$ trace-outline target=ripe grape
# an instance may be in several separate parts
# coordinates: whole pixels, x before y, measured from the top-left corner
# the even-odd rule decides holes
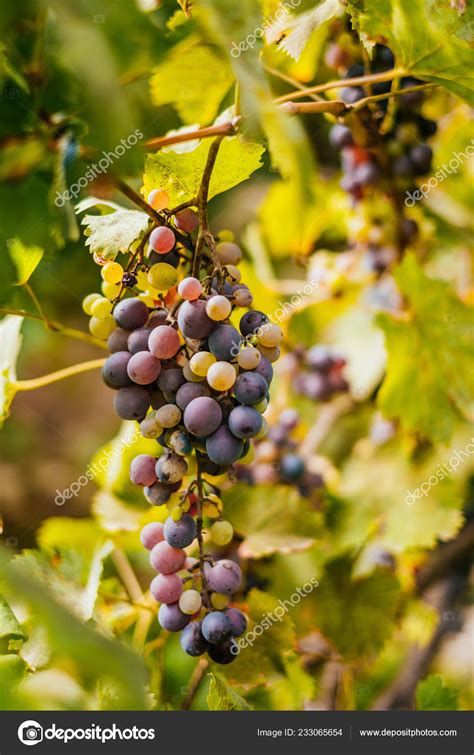
[[[243,336],[249,336],[256,333],[268,322],[268,318],[263,312],[256,310],[252,310],[243,315],[240,321],[240,331]]]
[[[265,355],[261,354],[260,360],[257,366],[253,368],[252,372],[260,375],[265,379],[269,386],[273,378],[273,369],[271,363]]]
[[[148,341],[150,333],[150,329],[147,327],[141,327],[131,332],[128,337],[127,344],[128,349],[132,355],[140,352],[148,350]]]
[[[229,361],[239,355],[242,338],[238,331],[233,326],[226,324],[219,324],[210,335],[208,341],[208,346],[211,353],[220,361]]]
[[[170,199],[168,192],[165,189],[159,188],[157,189],[153,189],[148,195],[147,201],[153,209],[159,212],[167,207],[169,203]]]
[[[161,325],[165,325],[167,322],[167,311],[164,309],[156,309],[150,313],[149,318],[147,324],[147,328],[151,330]]]
[[[193,446],[190,438],[184,431],[180,430],[176,430],[171,434],[168,442],[170,447],[179,455],[186,456],[190,454],[193,450]]]
[[[179,600],[179,605],[180,609],[183,613],[188,615],[192,615],[196,613],[200,610],[202,605],[202,601],[201,594],[197,590],[191,589],[184,592],[181,596]]]
[[[183,583],[179,576],[174,573],[172,574],[159,574],[153,579],[150,585],[150,591],[155,600],[160,603],[167,604],[178,602],[183,592]]]
[[[178,388],[176,395],[176,402],[179,408],[184,411],[190,402],[199,397],[210,397],[210,391],[207,385],[199,383],[186,382]]]
[[[219,644],[210,644],[208,647],[208,653],[210,658],[215,662],[222,665],[226,665],[234,661],[239,652],[238,646],[234,639],[231,639],[226,642]]]
[[[174,220],[176,227],[181,230],[185,232],[190,233],[196,229],[199,223],[198,213],[190,208],[186,208],[176,213]]]
[[[124,270],[122,266],[116,262],[112,261],[106,263],[101,269],[101,276],[104,281],[108,283],[115,284],[120,283],[124,274]]]
[[[286,454],[281,458],[280,467],[281,473],[284,478],[292,482],[298,480],[303,476],[305,469],[304,460],[295,454]]]
[[[202,621],[202,633],[204,637],[209,643],[216,644],[224,642],[231,637],[233,627],[231,619],[224,612],[218,611],[214,611],[207,614]]]
[[[433,151],[428,145],[419,143],[410,150],[410,159],[417,175],[422,175],[428,172],[431,167]],[[95,305],[91,306],[93,310]]]
[[[150,556],[150,563],[155,570],[163,574],[170,574],[179,571],[182,567],[186,556],[184,551],[171,546],[165,539],[155,545],[151,551]],[[165,538],[166,534],[164,529]]]
[[[206,439],[206,452],[210,460],[216,464],[227,466],[238,460],[242,454],[243,448],[242,441],[234,436],[227,427],[221,426],[211,435]]]
[[[216,249],[217,254],[222,264],[226,265],[229,264],[234,265],[238,265],[242,258],[242,253],[240,249],[236,243],[224,241],[217,244]]]
[[[181,367],[170,367],[161,371],[158,381],[158,385],[165,395],[175,396],[180,386],[185,383],[185,378]]]
[[[237,378],[237,374],[233,365],[225,361],[218,361],[211,365],[207,373],[207,382],[212,388],[218,391],[225,391],[230,389],[234,384]]]
[[[148,346],[152,354],[158,359],[163,360],[170,359],[176,355],[180,347],[180,340],[178,332],[169,325],[159,325],[150,332]]]
[[[199,621],[194,621],[190,623],[183,629],[180,640],[181,646],[187,654],[193,657],[201,656],[205,653],[209,646],[202,634],[202,623]]]
[[[261,414],[254,408],[250,406],[237,406],[230,414],[228,423],[230,431],[238,438],[242,439],[255,437],[260,432],[263,423]]]
[[[111,388],[116,389],[132,385],[132,380],[128,373],[128,365],[132,355],[127,351],[117,351],[108,357],[102,369],[102,377],[106,385]]]
[[[187,430],[195,436],[204,437],[208,436],[215,432],[221,423],[222,419],[222,411],[220,405],[215,399],[205,396],[201,396],[190,401],[187,405],[184,412],[184,424]]]
[[[237,609],[233,607],[228,607],[224,612],[230,619],[232,623],[232,636],[237,637],[241,636],[245,631],[247,627],[247,619],[244,613]]]
[[[240,587],[242,579],[242,573],[240,567],[232,560],[224,559],[217,562],[210,570],[208,577],[208,582],[211,589],[216,592],[229,595],[237,592]]]
[[[181,331],[186,338],[199,339],[206,338],[214,327],[213,321],[207,316],[206,309],[206,303],[202,300],[198,299],[194,301],[184,301],[181,305],[178,311],[178,324]]]
[[[161,362],[148,351],[141,351],[132,355],[128,363],[127,370],[129,376],[135,384],[143,385],[147,385],[155,381],[159,376],[161,369]]]
[[[121,387],[116,394],[114,401],[114,407],[116,412],[120,418],[128,420],[142,420],[145,416],[150,405],[150,397],[148,392],[144,387],[132,385],[128,387]]]
[[[178,286],[178,293],[182,298],[186,300],[191,301],[195,300],[199,298],[202,292],[202,286],[200,282],[197,278],[191,277],[187,277],[180,282]]]
[[[350,130],[348,127],[341,124],[335,124],[331,129],[329,134],[329,138],[331,145],[337,149],[342,149],[343,147],[352,146],[354,143],[352,135]]]
[[[221,321],[227,319],[231,312],[232,306],[229,300],[224,295],[215,295],[208,300],[206,306],[206,312],[209,318],[214,321]]]
[[[175,235],[171,229],[165,226],[160,226],[153,229],[150,235],[149,240],[150,245],[153,250],[160,254],[166,254],[172,250],[176,242]]]
[[[182,457],[173,452],[163,453],[156,463],[156,476],[161,482],[172,483],[179,482],[187,472],[187,463]]]
[[[162,522],[150,522],[143,527],[140,534],[140,540],[144,547],[150,550],[159,542],[164,541],[163,526]]]
[[[130,479],[134,484],[144,486],[151,486],[156,482],[157,476],[155,469],[156,460],[153,456],[146,454],[140,454],[133,459],[130,466]]]
[[[256,404],[266,397],[268,393],[268,383],[257,371],[242,373],[236,380],[234,388],[234,395],[240,403],[248,405]]]
[[[183,613],[180,609],[178,603],[167,604],[163,603],[158,612],[158,620],[161,627],[166,630],[172,632],[176,632],[181,630],[190,622],[190,617]]]
[[[109,352],[113,353],[123,351],[127,351],[128,347],[128,338],[130,334],[130,331],[123,330],[122,328],[115,328],[108,338],[107,343],[108,348]]]
[[[153,505],[160,506],[168,502],[171,496],[172,490],[171,486],[160,482],[155,482],[153,485],[144,487],[144,494],[149,503]]]
[[[148,281],[151,286],[158,291],[167,291],[175,285],[177,281],[177,271],[173,266],[166,262],[161,262],[151,266],[148,272]]]
[[[120,301],[115,307],[113,312],[113,316],[118,326],[126,330],[133,330],[141,327],[145,325],[148,319],[149,313],[146,304],[138,298],[128,298]]]
[[[232,301],[235,306],[242,308],[251,306],[253,301],[253,296],[247,286],[242,284],[238,284],[233,287],[232,296]]]

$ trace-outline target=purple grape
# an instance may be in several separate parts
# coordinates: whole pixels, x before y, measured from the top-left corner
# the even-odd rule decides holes
[[[128,351],[128,339],[130,332],[119,327],[112,332],[107,341],[108,349],[111,354],[117,352],[124,351]]]
[[[178,390],[180,386],[184,384],[186,379],[184,378],[182,367],[171,367],[162,371],[158,380],[158,386],[164,393],[170,396],[174,396]]]
[[[392,164],[392,169],[395,176],[404,177],[408,177],[413,175],[413,165],[410,159],[407,155],[402,155],[394,160]]]
[[[147,324],[147,328],[152,329],[161,325],[167,324],[167,320],[168,314],[165,309],[158,309],[151,312]],[[161,258],[159,261],[163,261]]]
[[[210,570],[208,576],[208,583],[212,591],[227,595],[231,595],[239,590],[242,580],[242,573],[240,567],[235,562],[228,559],[222,559],[215,564]]]
[[[176,403],[181,410],[184,411],[190,402],[199,397],[210,397],[210,390],[206,384],[202,382],[196,383],[186,382],[178,388],[176,395]]]
[[[236,437],[242,439],[255,437],[261,430],[263,422],[261,414],[255,409],[250,406],[238,406],[230,413],[228,425],[231,431]]]
[[[242,404],[251,405],[258,403],[268,395],[268,383],[261,375],[256,372],[251,371],[242,373],[238,377],[234,386],[234,394],[237,400]]]
[[[288,408],[283,410],[279,418],[279,423],[285,430],[290,431],[296,428],[300,421],[300,417],[298,411],[292,408]]]
[[[179,327],[185,337],[195,339],[202,339],[207,337],[213,329],[215,323],[206,315],[206,302],[200,299],[193,301],[184,301],[179,308],[177,318]]]
[[[176,603],[166,604],[162,604],[158,612],[158,620],[161,627],[166,630],[172,632],[181,631],[190,622],[190,617],[181,611],[177,602]]]
[[[143,546],[149,550],[151,550],[155,545],[164,540],[163,525],[161,522],[150,522],[143,527],[140,533],[140,540]]]
[[[157,602],[167,604],[178,602],[183,590],[183,584],[181,578],[175,574],[158,574],[152,581],[150,585],[150,591],[152,595]]]
[[[120,327],[126,330],[134,330],[143,326],[147,323],[149,315],[148,308],[144,302],[137,298],[127,298],[119,302],[115,307],[113,311],[113,315],[115,320]]]
[[[243,447],[242,441],[234,436],[226,426],[221,426],[211,435],[206,439],[206,452],[210,460],[216,464],[227,466],[232,464],[240,458],[241,458]]]
[[[422,175],[426,173],[430,170],[431,166],[433,153],[431,148],[425,144],[417,144],[410,151],[410,159],[415,169],[416,175]]]
[[[346,87],[341,90],[341,100],[347,104],[353,104],[358,101],[362,99],[366,96],[364,89],[355,85],[354,87]]]
[[[247,627],[247,618],[244,613],[237,609],[233,607],[228,607],[224,612],[230,619],[232,623],[232,636],[237,637],[241,636],[245,631]]]
[[[273,369],[272,365],[269,360],[265,356],[261,355],[260,362],[251,372],[256,373],[262,376],[266,381],[269,386],[273,378]]]
[[[332,361],[330,349],[328,347],[321,345],[311,346],[306,355],[306,362],[311,368],[320,372],[328,372],[331,368],[333,363]]]
[[[195,657],[202,655],[205,653],[209,646],[202,634],[202,622],[198,621],[193,621],[186,626],[182,632],[180,639],[181,646],[188,655]]]
[[[238,356],[239,351],[242,338],[238,331],[233,326],[226,324],[220,324],[215,327],[208,340],[209,351],[220,361],[230,361]]]
[[[427,139],[433,136],[437,131],[437,126],[436,122],[430,119],[425,118],[422,116],[418,116],[417,123],[420,133],[423,138]]]
[[[376,163],[372,161],[368,161],[360,164],[355,168],[354,175],[354,181],[361,186],[365,186],[374,185],[380,178],[380,170]]]
[[[130,479],[135,485],[146,486],[151,486],[156,482],[157,476],[155,470],[156,462],[156,458],[148,454],[140,454],[133,459],[130,466]]]
[[[164,527],[164,533],[167,543],[173,547],[178,548],[184,548],[190,545],[196,537],[197,530],[195,520],[188,514],[184,514],[179,521],[175,521],[170,517],[167,518]]]
[[[210,645],[208,648],[209,657],[215,662],[221,665],[225,665],[234,661],[238,655],[239,649],[237,644],[233,638],[223,643],[215,645]]]
[[[158,458],[156,462],[156,475],[161,482],[171,483],[175,483],[182,479],[187,471],[187,464],[183,457],[172,451],[168,451]]]
[[[216,431],[222,420],[222,411],[217,401],[209,397],[203,396],[192,400],[186,407],[183,418],[184,424],[187,430],[194,435],[201,437],[207,437]]]
[[[329,133],[329,140],[332,146],[337,149],[341,149],[343,147],[352,146],[354,143],[351,131],[348,127],[341,124],[335,124],[331,129]]]
[[[156,482],[152,485],[144,488],[144,494],[149,503],[153,505],[159,506],[167,503],[171,496],[172,490],[171,486],[161,482]]]
[[[138,385],[149,385],[157,379],[161,371],[161,362],[148,351],[141,351],[132,355],[127,367],[127,371],[130,378]]]
[[[251,310],[243,315],[240,321],[239,328],[243,336],[247,336],[255,334],[268,320],[267,316],[263,312],[256,310]]]
[[[108,357],[102,369],[102,377],[105,384],[110,388],[117,389],[132,385],[132,381],[127,370],[128,364],[131,358],[131,354],[127,351],[117,351]]]
[[[302,477],[305,471],[305,465],[303,459],[295,454],[286,454],[281,458],[280,465],[280,470],[283,477],[290,482],[296,481]]]
[[[185,432],[181,430],[175,430],[171,435],[169,439],[169,446],[178,454],[182,456],[186,456],[190,454],[193,448],[191,440]]]
[[[212,611],[206,615],[202,621],[202,633],[204,637],[209,643],[216,644],[224,642],[232,636],[233,626],[231,619],[223,611]]]
[[[127,344],[128,350],[133,354],[143,351],[148,351],[148,342],[150,331],[148,327],[141,327],[143,328],[138,328],[130,333]]]
[[[127,420],[137,420],[141,421],[145,416],[150,405],[150,396],[147,390],[140,386],[132,386],[120,388],[115,397],[114,402],[114,407],[117,414],[120,418]]]
[[[183,566],[186,555],[184,551],[170,546],[166,541],[162,541],[153,547],[150,554],[150,562],[152,567],[157,571],[163,574],[171,574],[180,570]]]
[[[363,76],[365,72],[364,67],[361,63],[354,63],[347,69],[346,73],[342,76],[343,79],[352,78]]]

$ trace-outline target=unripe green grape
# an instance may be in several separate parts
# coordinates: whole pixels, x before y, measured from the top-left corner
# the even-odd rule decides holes
[[[104,296],[111,300],[115,299],[119,294],[122,286],[118,283],[110,283],[104,280],[101,285],[101,289]]]
[[[233,242],[235,238],[235,235],[231,230],[227,229],[222,229],[224,230],[219,231],[218,236],[220,242]]]
[[[136,274],[137,280],[137,286],[141,291],[145,291],[149,288],[148,272],[143,270],[139,270]]]
[[[100,319],[96,317],[92,317],[89,322],[89,329],[91,334],[96,337],[100,339],[106,340],[111,334],[115,329],[116,325],[114,319],[111,314],[105,317]]]
[[[97,293],[88,294],[83,300],[82,305],[83,311],[90,316],[91,314],[91,308],[94,302],[102,297]]]
[[[255,437],[256,440],[258,440],[265,437],[268,433],[269,428],[268,423],[265,417],[262,417],[263,423],[262,422],[262,427],[259,432]]]
[[[163,427],[157,422],[156,417],[156,412],[152,412],[145,417],[139,425],[142,436],[149,439],[153,439],[157,438],[161,435],[163,431]]]
[[[229,264],[234,265],[238,265],[242,258],[242,253],[238,245],[232,242],[225,241],[217,244],[216,249],[217,254],[221,262],[225,265]]]
[[[258,335],[258,340],[260,344],[267,348],[272,348],[278,345],[283,339],[283,332],[279,326],[275,324],[269,323],[262,326]]]
[[[189,589],[182,593],[179,600],[179,607],[181,611],[185,614],[190,615],[197,613],[200,609],[202,605],[202,599],[200,594],[197,590]]]
[[[191,369],[190,362],[187,362],[183,367],[183,374],[188,382],[199,382],[203,381],[206,377],[198,375]]]
[[[215,593],[215,592],[211,594],[210,600],[213,607],[218,610],[222,610],[226,608],[230,601],[230,596],[224,595],[220,593]]]
[[[103,266],[101,270],[101,276],[104,281],[114,284],[119,283],[122,279],[124,272],[123,266],[114,261],[110,261]]]
[[[232,310],[232,306],[229,300],[224,295],[212,296],[207,302],[206,307],[206,313],[209,318],[214,321],[222,321],[228,318]]]
[[[109,299],[104,297],[100,297],[100,298],[94,301],[91,307],[91,315],[97,318],[102,319],[106,317],[111,314],[112,310],[112,303]]]
[[[228,362],[220,361],[213,364],[209,369],[207,375],[207,381],[211,388],[220,391],[225,391],[230,389],[235,383],[237,376],[234,366]]]
[[[203,503],[203,507],[202,507],[204,515],[210,518],[215,518],[219,517],[223,509],[223,504],[221,499],[215,494],[208,494],[205,501]]]
[[[218,521],[213,523],[210,529],[211,537],[214,543],[221,546],[228,544],[232,540],[233,536],[233,528],[230,522],[226,521]]]
[[[144,292],[139,294],[137,298],[141,300],[149,308],[153,308],[155,300],[155,298],[148,292]]]
[[[242,369],[251,370],[258,366],[261,358],[260,352],[255,348],[251,346],[247,346],[240,351],[238,355],[237,361],[239,365]]]
[[[256,455],[255,449],[255,445],[249,444],[249,447],[247,453],[240,459],[239,460],[239,464],[248,464],[252,463],[255,459]]]
[[[172,404],[167,404],[159,408],[156,412],[156,419],[163,428],[170,428],[176,426],[180,422],[181,418],[181,411],[176,405]]]
[[[174,505],[170,512],[170,515],[173,520],[174,521],[178,521],[182,518],[183,512],[183,508],[178,505]]]
[[[262,414],[265,412],[269,404],[269,401],[265,398],[261,400],[263,401],[258,402],[257,404],[253,405],[256,410]]]
[[[157,263],[151,267],[148,272],[148,283],[159,291],[167,291],[175,285],[177,281],[178,274],[176,269],[167,263]]]
[[[229,264],[226,267],[226,278],[230,280],[234,284],[238,284],[241,280],[241,272],[235,265]]]
[[[267,347],[260,343],[259,342],[258,349],[262,356],[266,357],[270,363],[276,362],[279,358],[280,354],[280,350],[278,346],[271,347]]]
[[[192,356],[190,360],[189,365],[192,371],[197,375],[201,377],[206,377],[208,371],[212,364],[216,362],[214,355],[209,352],[203,352],[198,352]]]

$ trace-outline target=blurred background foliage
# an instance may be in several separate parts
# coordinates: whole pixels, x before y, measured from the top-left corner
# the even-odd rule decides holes
[[[21,6],[4,2],[0,9],[0,203],[1,209],[0,308],[36,313],[31,290],[49,319],[86,331],[80,300],[97,286],[97,272],[70,202],[56,208],[53,198],[83,175],[87,167],[138,129],[144,137],[113,164],[112,171],[135,187],[154,183],[156,154],[143,143],[180,127],[206,126],[229,115],[237,76],[248,135],[265,146],[261,169],[210,202],[212,228],[230,228],[243,243],[245,276],[259,309],[274,311],[308,281],[317,281],[313,295],[293,312],[286,335],[291,346],[327,343],[345,354],[351,405],[338,405],[314,457],[327,485],[317,506],[287,487],[230,485],[225,494],[226,511],[239,536],[229,552],[244,558],[248,590],[241,598],[254,623],[313,576],[320,586],[228,668],[196,679],[196,661],[182,654],[177,638],[159,630],[152,601],[143,593],[152,573],[137,534],[142,523],[167,516],[167,509],[150,510],[127,477],[130,458],[151,443],[143,439],[127,445],[133,428],[116,420],[110,394],[95,371],[16,396],[0,437],[1,510],[4,546],[0,554],[4,597],[0,603],[0,706],[7,709],[218,708],[292,709],[396,707],[471,708],[473,700],[469,654],[474,615],[468,599],[466,555],[450,560],[444,553],[473,535],[472,459],[464,462],[411,507],[404,498],[471,441],[472,329],[470,262],[472,175],[468,158],[409,213],[421,229],[417,244],[394,271],[375,278],[348,246],[359,224],[377,218],[389,227],[396,212],[381,191],[353,206],[340,186],[339,157],[327,139],[333,117],[315,113],[291,119],[269,103],[292,87],[283,77],[306,87],[335,77],[323,59],[334,19],[308,27],[314,3],[302,1],[288,31],[305,35],[306,45],[296,61],[274,40],[233,58],[228,49],[276,12],[278,3],[201,0],[190,13],[187,2],[25,0]],[[425,54],[425,68],[412,72],[443,85],[429,96],[425,113],[440,125],[432,142],[435,166],[444,165],[471,142],[468,53],[473,24],[463,3],[414,2],[411,11],[421,24],[396,26],[404,2],[380,3],[399,64],[413,63],[413,49]],[[36,320],[27,320],[16,370],[20,378],[33,378],[104,354],[97,346],[56,333]],[[301,440],[328,409],[293,394],[283,368],[274,389],[275,412],[294,405],[304,417]],[[347,4],[357,28],[380,42],[372,1]],[[54,498],[95,463],[94,481],[81,485],[78,495],[58,506]],[[101,176],[83,192],[127,205]],[[37,246],[41,260],[23,286],[19,272],[34,255]],[[449,40],[440,56],[430,46],[433,33]],[[443,77],[453,57],[457,62],[456,75]],[[421,663],[414,696],[411,669]],[[172,165],[181,155],[164,151]]]

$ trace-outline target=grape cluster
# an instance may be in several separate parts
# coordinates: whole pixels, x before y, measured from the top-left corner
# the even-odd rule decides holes
[[[272,362],[278,358],[282,331],[262,312],[251,309],[252,296],[237,267],[242,258],[241,250],[225,232],[214,247],[218,265],[208,264],[207,276],[190,275],[187,259],[170,225],[161,225],[148,232],[149,251],[145,254],[143,241],[125,269],[118,262],[95,259],[101,266],[103,296],[92,294],[85,298],[82,308],[91,316],[90,329],[95,337],[106,338],[110,352],[102,371],[104,383],[115,391],[114,410],[123,420],[136,420],[144,437],[158,440],[157,455],[140,454],[132,462],[129,474],[133,483],[143,487],[145,496],[152,505],[168,505],[169,515],[163,526],[156,521],[142,530],[142,542],[150,551],[150,562],[158,574],[151,584],[151,593],[161,605],[158,615],[160,626],[169,631],[183,631],[181,640],[184,651],[194,656],[207,652],[217,663],[228,663],[235,658],[235,638],[245,631],[245,615],[227,604],[241,586],[241,571],[236,562],[226,559],[215,562],[203,552],[203,525],[216,545],[225,545],[233,539],[232,525],[223,519],[219,490],[208,478],[221,476],[249,453],[251,438],[263,437],[269,428],[262,414],[267,406],[273,373]],[[175,227],[189,234],[197,227],[197,214],[187,208],[174,216]],[[169,201],[164,189],[156,189],[147,198],[154,210],[163,209]],[[199,560],[187,557],[184,548],[199,544]],[[236,320],[238,328],[229,320],[240,307],[248,310]],[[196,475],[190,484],[183,485],[185,477]]]
[[[314,345],[310,349],[296,348],[290,356],[292,363],[292,386],[295,393],[306,397],[313,401],[324,402],[329,401],[335,394],[347,392],[350,386],[342,373],[346,364],[345,358],[328,347],[321,345]]]
[[[333,147],[340,150],[344,175],[341,184],[355,201],[362,199],[366,192],[377,184],[385,183],[392,190],[402,193],[413,188],[415,179],[428,173],[432,163],[432,148],[424,142],[436,133],[436,122],[424,117],[420,112],[424,97],[422,91],[408,92],[397,99],[396,108],[390,129],[385,133],[380,133],[380,127],[385,119],[389,99],[380,100],[369,113],[360,112],[362,123],[370,132],[371,146],[362,145],[349,127],[341,123],[334,125],[330,132],[330,141]],[[349,65],[349,57],[344,55],[337,56],[332,45],[329,49],[332,53],[325,58],[340,70],[344,70],[343,76],[348,79],[363,76],[367,73],[375,74],[387,72],[395,66],[392,52],[383,45],[377,44],[369,72],[358,61]],[[373,83],[370,91],[362,86],[349,86],[341,90],[341,99],[348,104],[352,104],[371,94],[376,95],[387,94],[392,86],[390,81]],[[403,77],[400,83],[400,89],[408,89],[424,83],[411,77]],[[373,133],[378,131],[377,139],[373,140]]]
[[[289,408],[281,412],[275,424],[270,427],[267,437],[255,443],[255,460],[249,465],[237,465],[237,477],[243,482],[248,484],[269,485],[281,484],[296,487],[301,496],[312,499],[318,498],[324,485],[322,475],[311,470],[310,466],[302,454],[300,448],[300,441],[294,436],[300,423],[299,413],[294,409]]]

